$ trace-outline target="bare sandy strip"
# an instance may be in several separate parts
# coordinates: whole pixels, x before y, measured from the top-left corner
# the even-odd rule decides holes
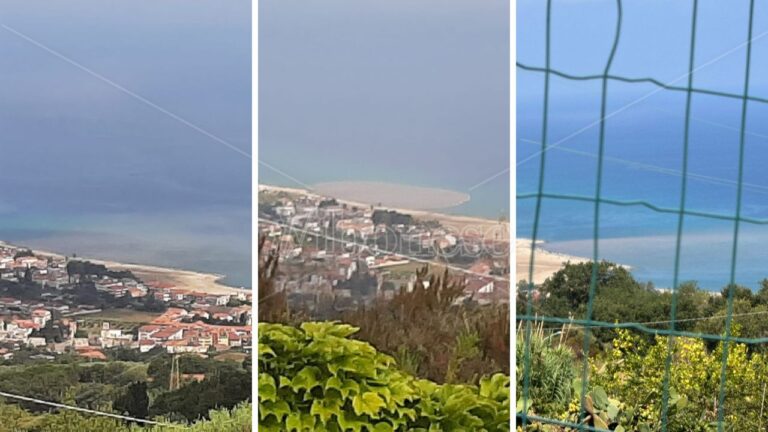
[[[179,269],[152,266],[135,264],[127,264],[108,261],[92,260],[92,262],[102,264],[111,269],[120,270],[128,270],[145,282],[152,281],[166,282],[174,285],[178,288],[214,294],[234,294],[243,293],[245,290],[227,286],[218,282],[224,277],[224,275],[205,273]]]
[[[566,262],[579,263],[591,261],[587,258],[578,257],[552,252],[542,248],[543,242],[537,242],[534,259],[533,280],[535,284],[543,283],[547,278],[562,268]],[[531,251],[531,240],[520,238],[516,240],[516,269],[517,281],[529,279]]]
[[[408,214],[419,220],[425,221],[430,220],[436,220],[447,229],[453,232],[472,232],[483,235],[487,238],[494,238],[498,231],[500,241],[509,241],[510,235],[509,222],[476,217],[446,214],[427,210],[418,210],[396,207],[383,206],[379,207],[378,203],[349,200],[335,197],[338,202],[352,206],[365,208],[372,206],[377,209],[392,210],[401,213]],[[259,191],[282,192],[294,195],[304,195],[315,198],[330,197],[334,196],[304,189],[292,188],[260,184]]]
[[[233,294],[242,293],[244,290],[224,285],[218,282],[225,275],[198,272],[186,270],[138,264],[122,263],[111,261],[81,257],[77,259],[104,265],[111,270],[126,270],[130,271],[144,282],[157,281],[172,284],[179,288],[214,294]],[[64,255],[49,251],[33,250],[34,254],[45,257],[49,256],[60,259],[66,259]],[[17,248],[21,247],[0,241],[0,246]]]
[[[470,197],[468,194],[451,190],[427,187],[423,187],[381,182],[355,181],[331,182],[319,183],[312,186],[313,191],[319,194],[343,200],[354,201],[391,208],[406,208],[416,210],[432,210],[453,207],[469,201]]]

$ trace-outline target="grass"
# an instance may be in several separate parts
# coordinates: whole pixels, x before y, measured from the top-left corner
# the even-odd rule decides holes
[[[214,359],[220,361],[230,361],[242,363],[249,355],[244,353],[238,352],[228,352],[215,356]]]
[[[138,311],[127,309],[109,309],[96,313],[77,317],[82,320],[80,328],[86,331],[90,334],[96,334],[101,331],[103,322],[109,322],[112,329],[120,329],[124,331],[130,332],[143,325],[151,323],[155,318],[159,317],[161,313]]]
[[[381,269],[382,271],[389,272],[390,276],[390,279],[408,279],[414,275],[415,275],[418,270],[422,269],[425,265],[424,263],[414,262],[408,262],[410,263]],[[435,274],[442,277],[445,267],[442,263],[431,263],[429,266],[429,274],[431,275]],[[453,275],[455,272],[451,272]]]

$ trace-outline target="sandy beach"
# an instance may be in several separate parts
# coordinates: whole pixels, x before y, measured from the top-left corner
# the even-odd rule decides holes
[[[180,288],[216,294],[230,294],[243,292],[243,290],[218,283],[225,275],[198,272],[186,270],[139,264],[125,263],[86,257],[78,257],[78,259],[104,265],[112,270],[128,270],[145,282],[156,281],[170,283]],[[65,258],[63,254],[47,251],[32,249],[34,254],[45,257]],[[0,246],[23,248],[20,246],[0,241]]]
[[[589,258],[578,257],[547,251],[544,247],[544,243],[539,241],[536,246],[534,262],[533,277],[533,283],[539,284],[545,281],[548,277],[562,268],[566,262],[579,263],[589,261]],[[531,254],[531,239],[516,239],[516,270],[517,280],[528,280]]]
[[[404,208],[385,206],[377,207],[378,203],[349,200],[335,197],[337,201],[351,206],[364,207],[375,206],[373,208],[391,210],[410,215],[419,220],[436,220],[447,229],[454,232],[474,232],[478,234],[485,234],[486,238],[495,238],[495,234],[499,232],[499,238],[503,241],[509,241],[510,237],[509,222],[476,217],[446,214],[427,210],[416,210]],[[283,192],[289,194],[316,197],[331,197],[333,196],[304,189],[259,184],[259,191]]]
[[[216,294],[232,294],[241,293],[245,290],[224,285],[218,282],[225,276],[216,274],[198,272],[187,270],[159,267],[135,264],[127,264],[108,261],[94,260],[89,261],[106,265],[109,269],[124,270],[128,270],[144,281],[156,281],[165,282],[173,284],[177,287],[191,290]]]

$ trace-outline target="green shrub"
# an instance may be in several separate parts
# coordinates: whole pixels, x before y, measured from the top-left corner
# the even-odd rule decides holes
[[[571,350],[567,347],[551,341],[551,337],[544,337],[541,326],[531,332],[530,345],[529,393],[527,405],[528,410],[543,416],[558,416],[565,412],[572,397],[572,383],[575,377],[575,359]],[[518,331],[516,350],[517,392],[518,400],[523,397],[525,346],[525,330]]]
[[[209,413],[210,420],[196,422],[191,425],[161,426],[151,426],[141,427],[137,425],[129,425],[122,421],[111,418],[69,411],[39,415],[35,415],[14,405],[6,404],[0,404],[0,432],[17,432],[21,431],[34,432],[172,432],[184,430],[195,432],[248,432],[252,430],[252,407],[250,403],[240,405],[232,410],[214,410]]]
[[[329,322],[307,322],[297,328],[276,324],[259,323],[259,407],[260,429],[267,431],[447,431],[507,431],[509,422],[509,378],[501,374],[482,379],[479,386],[461,385],[439,385],[433,382],[416,378],[398,369],[392,358],[377,351],[370,344],[347,338],[358,330],[353,326]]]

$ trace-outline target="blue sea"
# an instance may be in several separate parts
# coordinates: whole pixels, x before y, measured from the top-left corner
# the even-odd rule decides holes
[[[78,0],[39,7],[24,1],[3,1],[0,55],[7,60],[0,71],[0,128],[3,132],[0,147],[0,239],[27,246],[83,256],[225,274],[225,283],[247,287],[251,285],[251,160],[183,122],[178,117],[245,152],[251,153],[251,42],[250,3],[176,0],[109,3],[93,0]]]
[[[662,90],[648,83],[627,83],[610,80],[605,123],[605,151],[602,197],[616,200],[639,201],[674,210],[680,207],[686,92]],[[694,93],[691,108],[686,210],[733,217],[737,211],[737,187],[742,104],[739,99]],[[602,80],[573,81],[553,76],[550,83],[548,145],[554,146],[546,152],[545,193],[595,197]],[[622,30],[610,74],[633,78],[651,77],[676,86],[686,87],[691,35],[691,2],[624,2]],[[644,207],[603,204],[600,210],[599,257],[631,266],[636,277],[664,288],[672,286],[678,215],[656,212]],[[748,14],[748,4],[705,1],[699,7],[692,87],[740,95],[744,92]],[[606,65],[616,25],[616,2],[554,2],[551,19],[551,67],[572,75],[601,75]],[[694,280],[706,289],[719,290],[729,282],[734,240],[734,222],[698,216],[684,217],[679,281]],[[538,182],[543,113],[544,74],[517,69],[517,194],[536,193]],[[768,219],[768,127],[766,102],[750,102],[747,108],[741,217]],[[544,199],[539,236],[549,250],[587,257],[592,257],[593,203]],[[768,226],[741,222],[738,239],[735,282],[754,288],[768,275]],[[518,5],[518,62],[538,67],[545,65],[545,2],[525,1]],[[759,9],[754,18],[749,95],[764,97],[768,94],[768,79],[761,72],[768,64],[768,11]],[[517,232],[520,237],[531,237],[535,199],[518,199],[517,204]]]
[[[643,201],[662,208],[676,210],[680,205],[685,94],[658,93],[606,121],[602,197],[615,200]],[[689,144],[687,210],[729,217],[736,215],[739,148],[740,103],[736,101],[718,101],[705,97],[694,97]],[[620,206],[603,203],[600,210],[599,257],[631,266],[637,277],[663,287],[671,287],[678,219],[677,214],[657,212],[641,206]],[[718,290],[729,281],[735,222],[699,216],[685,216],[682,240],[680,281],[694,280],[707,289]],[[595,126],[546,151],[544,193],[594,197],[596,192],[598,130]],[[539,238],[547,242],[546,249],[580,256],[592,257],[593,204],[589,202],[551,199],[544,199]],[[763,167],[768,154],[768,124],[759,120],[768,113],[767,107],[755,104],[749,106],[745,147],[741,217],[764,220],[768,218],[768,172]],[[741,222],[736,263],[736,282],[753,288],[768,275],[768,226]],[[518,119],[519,126],[517,156],[522,163],[517,170],[518,194],[536,193],[538,183],[541,117],[525,110]],[[570,115],[576,109],[556,101],[550,114],[550,144],[556,143],[598,119],[599,88],[592,86],[592,98],[584,97],[584,109],[580,115]],[[518,199],[517,204],[517,228],[519,237],[531,237],[535,199]],[[635,88],[612,83],[610,88],[618,89],[617,96],[609,99],[609,108],[622,107],[653,90],[650,86]]]

